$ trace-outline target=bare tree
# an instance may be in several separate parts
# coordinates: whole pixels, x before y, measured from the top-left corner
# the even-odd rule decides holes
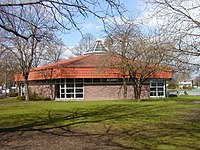
[[[116,57],[116,59],[112,59],[110,66],[115,69],[119,69],[123,78],[124,82],[124,99],[127,95],[127,86],[126,79],[130,80],[133,83],[135,99],[140,99],[141,91],[143,85],[146,80],[153,77],[155,73],[161,71],[165,72],[169,72],[170,70],[169,68],[164,66],[170,61],[170,56],[171,52],[169,51],[171,43],[166,41],[166,39],[162,39],[155,35],[143,35],[138,26],[135,26],[133,22],[127,22],[124,24],[115,24],[114,28],[110,31],[108,39],[106,43],[108,48],[114,56],[113,55],[110,57]]]
[[[114,27],[109,30],[107,39],[105,41],[105,45],[108,49],[111,52],[111,57],[113,57],[112,55],[115,54],[119,55],[120,60],[116,59],[116,61],[112,61],[108,63],[111,63],[111,68],[116,68],[116,67],[121,71],[121,75],[123,78],[123,98],[126,99],[127,97],[127,71],[128,59],[127,55],[131,48],[131,46],[132,38],[136,35],[138,30],[136,30],[134,25],[131,23],[120,25],[122,24],[115,23]]]
[[[44,56],[46,49],[47,51],[46,47],[47,43],[49,46],[49,43],[43,42],[38,42],[37,46],[34,53],[33,54],[33,59],[31,67],[34,68],[40,66],[42,63],[42,61],[45,55]]]
[[[40,55],[41,45],[45,45],[50,42],[53,38],[52,39],[55,30],[56,32],[56,27],[50,22],[49,21],[50,16],[47,14],[45,14],[42,7],[35,7],[27,6],[22,9],[18,9],[18,8],[12,10],[12,13],[17,15],[20,16],[28,21],[28,23],[23,21],[21,19],[8,15],[10,14],[4,16],[4,21],[9,23],[9,24],[12,28],[14,30],[18,33],[20,33],[30,38],[26,39],[20,36],[18,36],[9,32],[3,32],[5,33],[2,37],[6,40],[1,44],[13,53],[21,69],[24,83],[25,91],[25,100],[28,102],[29,98],[28,78],[30,70],[32,67],[34,59],[35,59],[41,56]],[[30,25],[29,23],[30,21],[34,24]]]
[[[51,17],[49,21],[50,22],[55,25],[60,27],[60,29],[66,29],[63,31],[70,31],[73,29],[79,30],[80,32],[81,26],[80,24],[83,19],[88,17],[91,15],[98,18],[104,22],[106,17],[107,18],[117,15],[121,15],[124,10],[123,5],[119,2],[121,1],[109,0],[96,0],[98,1],[90,0],[86,0],[88,1],[82,0],[71,1],[59,0],[41,0],[23,1],[13,0],[8,2],[7,0],[1,0],[0,5],[0,27],[4,30],[14,34],[19,37],[23,38],[27,40],[29,39],[29,36],[12,28],[6,17],[11,18],[17,19],[24,23],[28,24],[32,26],[37,26],[37,24],[29,20],[25,17],[12,11],[13,9],[24,10],[27,6],[36,7],[42,7],[44,13],[48,13]],[[35,12],[36,14],[41,12]],[[25,10],[24,13],[26,13]]]
[[[7,90],[10,86],[13,82],[14,84],[13,78],[14,80],[14,73],[17,71],[19,71],[19,67],[17,62],[13,60],[15,60],[15,59],[14,55],[8,50],[4,49],[3,53],[0,56],[1,71],[0,72],[0,85],[4,85],[5,91],[7,95]]]
[[[186,63],[190,65],[192,64],[200,66],[199,65],[198,57],[200,56],[200,43],[199,39],[200,35],[200,22],[199,18],[200,12],[200,2],[197,0],[176,0],[178,1],[170,0],[145,0],[152,10],[151,17],[153,16],[156,21],[162,26],[162,30],[167,34],[168,34],[169,38],[173,39],[176,43],[173,50],[177,52],[185,55],[185,57],[188,57],[189,61],[187,61],[180,59],[178,63]]]
[[[54,42],[53,43],[46,46],[45,48],[46,48],[44,52],[43,58],[42,59],[43,63],[47,64],[48,63],[58,62],[59,60],[63,60],[64,58],[64,53],[69,50],[64,44],[62,41],[56,42],[58,41]]]
[[[83,35],[81,41],[80,39],[79,45],[76,46],[71,50],[73,54],[77,55],[75,56],[80,56],[85,54],[86,52],[90,50],[90,49],[95,43],[95,38],[92,34],[88,33],[87,33]]]
[[[200,86],[200,74],[196,76],[193,82],[194,82],[194,84],[198,89]]]
[[[82,0],[71,1],[59,0],[41,0],[23,1],[13,0],[9,1],[5,0],[0,0],[0,28],[4,31],[6,36],[1,38],[6,38],[2,45],[14,53],[18,61],[21,68],[25,86],[25,94],[26,100],[29,100],[28,83],[28,78],[30,69],[33,65],[33,61],[41,55],[41,50],[45,47],[40,43],[47,43],[52,40],[54,31],[59,28],[61,32],[70,31],[66,33],[68,33],[73,29],[79,30],[80,32],[81,26],[80,24],[83,19],[88,17],[91,15],[98,18],[104,22],[106,18],[116,15],[122,15],[122,6],[119,1],[109,0],[99,0],[95,1],[91,0],[86,1]],[[36,61],[34,63],[36,67],[40,61]]]

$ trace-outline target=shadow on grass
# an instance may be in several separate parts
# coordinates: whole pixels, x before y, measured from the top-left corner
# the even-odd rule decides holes
[[[46,116],[43,115],[39,116],[38,115],[34,116],[25,115],[13,116],[13,118],[25,118],[24,122],[27,124],[24,124],[17,126],[5,128],[0,128],[0,132],[11,132],[20,131],[45,130],[62,127],[68,127],[81,124],[89,123],[104,122],[102,121],[116,120],[120,119],[124,117],[135,115],[139,113],[141,113],[145,110],[146,111],[157,108],[159,107],[152,108],[145,106],[141,106],[137,108],[139,110],[135,110],[131,111],[129,106],[123,105],[114,105],[110,106],[107,106],[84,109],[80,109],[80,108],[73,111],[61,110],[63,111],[53,111],[49,110]],[[31,122],[30,123],[26,123],[27,122]]]
[[[130,107],[128,104],[124,105],[119,104],[117,105],[107,105],[90,108],[80,108],[73,111],[66,110],[58,111],[48,111],[46,115],[42,115],[30,116],[26,115],[16,116],[12,116],[19,118],[25,118],[25,122],[30,122],[24,124],[12,127],[4,128],[0,128],[0,133],[6,134],[7,133],[33,131],[38,131],[40,132],[58,136],[81,136],[85,137],[89,136],[104,137],[109,137],[104,141],[106,145],[115,146],[124,149],[148,149],[155,148],[162,149],[173,148],[171,149],[184,147],[186,149],[195,149],[200,147],[197,143],[200,138],[199,122],[195,123],[185,120],[178,120],[170,122],[170,118],[161,118],[157,112],[161,110],[166,106],[144,105]],[[95,128],[94,123],[103,124],[103,132],[98,132],[98,128],[88,131],[81,127],[88,124],[90,128]],[[83,129],[77,130],[73,129],[74,126],[82,128]],[[141,122],[138,123],[137,120],[134,123],[134,119],[141,119]],[[62,130],[64,132],[55,132],[56,129]],[[132,121],[123,122],[127,119],[129,119]],[[120,126],[117,126],[119,122]],[[65,134],[70,133],[72,134]]]

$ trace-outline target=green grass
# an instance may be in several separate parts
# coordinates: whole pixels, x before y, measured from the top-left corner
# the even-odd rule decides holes
[[[165,150],[172,149],[200,149],[200,97],[188,96],[183,96],[167,99],[151,99],[143,101],[106,101],[84,102],[59,102],[49,101],[25,102],[14,99],[10,99],[0,100],[0,132],[30,131],[37,130],[45,130],[57,128],[64,128],[71,131],[92,134],[98,134],[103,136],[107,136],[115,142],[132,149],[161,149]]]

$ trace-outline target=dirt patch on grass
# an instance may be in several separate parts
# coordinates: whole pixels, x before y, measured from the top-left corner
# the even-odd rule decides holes
[[[194,110],[190,112],[185,118],[186,120],[191,122],[194,123],[199,123],[200,121],[200,110]]]
[[[194,104],[200,104],[200,101],[193,101]]]
[[[113,139],[108,135],[102,134],[98,134],[80,133],[72,132],[61,129],[51,129],[53,130],[37,131],[23,131],[0,133],[1,141],[0,139],[0,144],[1,150],[22,150],[26,149],[31,150],[97,150],[101,149],[106,150],[122,150],[131,149],[128,147],[126,147],[115,142],[111,140]]]

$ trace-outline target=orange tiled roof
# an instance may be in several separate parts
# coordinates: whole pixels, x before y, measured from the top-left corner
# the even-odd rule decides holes
[[[91,55],[80,56],[61,61],[54,63],[31,69],[28,80],[41,80],[48,79],[69,78],[122,78],[121,74],[120,76],[120,71],[116,69],[105,69],[105,67],[106,66],[100,65],[105,63],[109,60],[105,57],[108,55],[96,54],[89,54]],[[159,71],[155,73],[150,77],[152,78],[172,78],[172,74],[170,70],[168,71]],[[16,73],[15,76],[15,81],[22,81],[22,77],[21,73]]]

